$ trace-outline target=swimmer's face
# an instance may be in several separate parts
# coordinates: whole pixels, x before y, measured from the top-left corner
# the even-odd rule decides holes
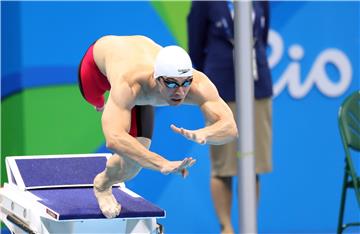
[[[182,77],[166,77],[163,76],[156,79],[160,83],[159,88],[160,86],[160,92],[165,99],[169,105],[173,105],[173,106],[181,104],[184,100],[188,93],[190,89],[191,84],[193,80],[192,76],[186,78]]]

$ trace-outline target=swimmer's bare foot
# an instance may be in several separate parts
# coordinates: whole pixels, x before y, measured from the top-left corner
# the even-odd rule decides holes
[[[94,182],[94,192],[95,196],[97,199],[100,209],[105,217],[108,218],[114,218],[118,216],[120,214],[121,206],[116,200],[112,193],[112,187],[103,189],[101,186],[102,177],[102,173],[101,173],[95,177]]]

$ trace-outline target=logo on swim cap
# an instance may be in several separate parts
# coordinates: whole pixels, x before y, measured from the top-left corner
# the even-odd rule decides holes
[[[154,66],[154,77],[157,78],[161,76],[170,77],[187,77],[192,76],[193,71],[191,59],[185,50],[178,46],[168,46],[161,49],[156,58]]]
[[[178,69],[178,71],[181,75],[182,74],[186,73],[190,71],[190,69]]]

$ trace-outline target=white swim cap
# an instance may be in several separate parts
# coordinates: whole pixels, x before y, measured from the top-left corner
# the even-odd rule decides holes
[[[189,56],[185,50],[178,46],[168,46],[161,49],[156,58],[154,66],[154,78],[157,78],[161,76],[172,77],[187,77],[192,76],[193,72],[192,64],[191,60]]]

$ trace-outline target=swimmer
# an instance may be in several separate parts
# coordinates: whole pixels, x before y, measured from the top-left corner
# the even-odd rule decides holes
[[[84,99],[92,105],[98,111],[102,111],[102,126],[107,148],[114,153],[107,161],[105,170],[97,175],[94,180],[94,193],[97,199],[101,210],[105,217],[113,218],[119,215],[121,208],[112,193],[112,184],[127,181],[137,175],[142,168],[152,169],[166,175],[173,173],[185,177],[189,174],[188,169],[197,161],[190,156],[178,161],[170,161],[158,154],[149,150],[151,142],[153,127],[153,107],[159,106],[187,104],[198,105],[204,114],[206,121],[206,126],[196,130],[190,130],[173,125],[169,126],[173,131],[196,143],[218,145],[225,144],[235,139],[238,135],[236,124],[230,109],[220,97],[216,88],[205,74],[193,69],[189,55],[181,47],[173,46],[162,47],[149,38],[142,36],[104,36],[91,45],[86,52],[79,66],[79,86]],[[108,90],[109,94],[106,104],[104,94]]]

